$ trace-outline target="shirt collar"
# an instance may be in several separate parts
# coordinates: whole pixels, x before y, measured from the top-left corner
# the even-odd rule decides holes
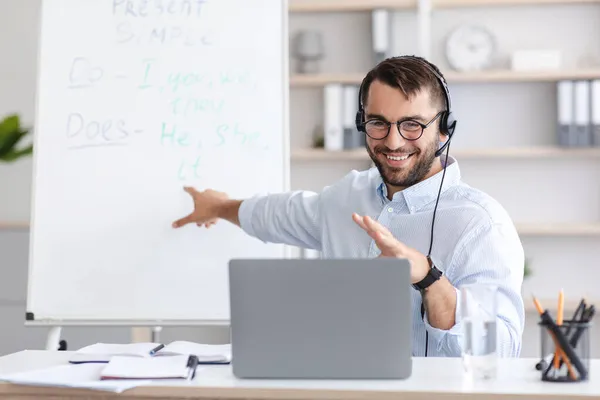
[[[443,170],[428,178],[393,195],[393,202],[401,201],[405,202],[411,213],[417,211],[436,200],[439,192],[440,184],[444,170]],[[442,190],[442,194],[449,188],[458,184],[461,178],[460,168],[456,159],[449,155]],[[387,195],[387,188],[380,175],[378,174],[377,194],[382,200],[384,204],[388,202]],[[443,156],[442,160],[446,159]]]

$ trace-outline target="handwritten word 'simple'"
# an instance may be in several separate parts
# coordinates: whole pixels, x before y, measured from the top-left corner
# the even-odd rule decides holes
[[[138,26],[128,21],[118,23],[116,27],[116,42],[119,44],[127,44],[129,43],[137,45],[147,44],[152,45],[182,45],[188,47],[203,47],[212,46],[215,40],[211,33],[198,30],[193,27],[189,27],[185,28],[177,25],[164,26],[147,26],[143,24]]]
[[[181,16],[188,17],[200,17],[202,14],[202,10],[207,0],[113,0],[113,15],[118,16],[122,16],[134,18],[140,18],[153,17],[165,15]]]

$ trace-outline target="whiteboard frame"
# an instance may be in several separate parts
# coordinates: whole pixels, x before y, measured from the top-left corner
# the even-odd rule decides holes
[[[38,118],[40,106],[40,93],[38,89],[41,85],[42,53],[43,44],[44,4],[45,0],[40,3],[40,11],[38,17],[38,39],[36,81],[34,135],[33,139],[34,147],[32,162],[31,197],[30,202],[31,209],[30,218],[28,272],[26,312],[24,325],[32,327],[92,326],[141,327],[171,326],[169,327],[230,326],[230,320],[120,320],[54,319],[28,319],[29,309],[32,298],[32,290],[31,285],[33,270],[32,266],[34,257],[33,253],[35,214],[36,186],[35,177],[37,173],[37,158],[35,150],[39,144],[39,122]],[[283,164],[284,174],[283,186],[285,191],[289,191],[291,187],[290,130],[290,108],[289,37],[289,0],[280,0],[282,4],[282,13],[281,17],[282,25],[281,39],[282,43],[282,57],[283,97],[282,106],[283,150],[284,160]],[[288,245],[283,245],[284,258],[292,258],[292,248]],[[60,331],[55,334],[60,335]],[[49,335],[53,335],[52,330]]]

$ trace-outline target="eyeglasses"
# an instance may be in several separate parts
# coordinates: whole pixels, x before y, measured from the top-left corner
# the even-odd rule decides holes
[[[443,114],[442,110],[431,120],[427,124],[423,124],[415,120],[403,120],[395,122],[390,122],[379,119],[375,119],[369,120],[364,123],[364,128],[367,135],[373,139],[378,140],[385,139],[389,134],[391,129],[391,125],[395,123],[400,134],[404,139],[412,141],[417,140],[421,137],[425,129],[429,126]]]

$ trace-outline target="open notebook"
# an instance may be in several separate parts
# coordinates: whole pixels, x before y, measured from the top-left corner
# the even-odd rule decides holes
[[[184,356],[193,355],[197,357],[200,364],[226,364],[231,362],[231,344],[226,344],[222,345],[202,344],[186,341],[175,341],[166,345],[151,342],[124,344],[116,344],[98,343],[84,347],[76,351],[70,359],[70,363],[108,363],[114,356],[119,356],[137,358],[151,358],[169,356],[176,356],[180,355]]]
[[[149,358],[145,357],[141,358],[137,357],[119,356],[113,356],[101,373],[101,380],[127,379],[142,380],[169,379],[193,379],[198,364],[196,356],[175,355],[170,357],[155,357]]]

